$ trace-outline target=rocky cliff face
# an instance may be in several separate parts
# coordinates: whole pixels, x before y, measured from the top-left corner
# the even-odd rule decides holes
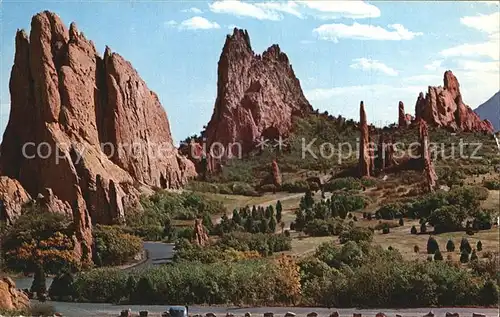
[[[218,90],[213,114],[204,134],[207,140],[208,148],[216,142],[220,142],[226,149],[223,158],[237,153],[238,147],[231,147],[232,151],[228,151],[229,144],[239,143],[243,154],[253,149],[260,138],[269,139],[274,139],[280,136],[286,137],[292,127],[292,117],[297,116],[303,116],[312,111],[312,107],[306,99],[286,54],[281,51],[278,45],[271,46],[261,55],[256,55],[252,50],[248,33],[242,30],[234,29],[233,35],[228,35],[218,64]]]
[[[418,97],[415,109],[416,115],[416,119],[423,119],[428,123],[435,126],[448,128],[453,131],[478,132],[493,133],[493,125],[487,120],[481,120],[477,114],[468,106],[463,102],[459,83],[457,79],[451,71],[446,71],[444,75],[444,86],[435,87],[429,86],[427,94],[424,99],[422,92]]]
[[[10,79],[11,112],[1,147],[0,169],[1,174],[19,182],[33,198],[42,193],[42,201],[54,211],[67,213],[69,209],[77,229],[76,236],[81,245],[76,247],[79,254],[90,254],[92,223],[115,223],[123,220],[126,204],[137,198],[136,184],[166,188],[179,188],[195,173],[192,163],[179,155],[173,146],[167,117],[155,93],[149,90],[132,66],[119,55],[106,48],[103,59],[99,56],[92,42],[86,39],[73,22],[68,30],[57,15],[47,11],[38,14],[32,18],[30,37],[23,31],[18,31],[16,38],[16,51]]]
[[[2,277],[0,280],[0,309],[11,311],[21,311],[25,310],[30,307],[30,302],[28,296],[23,292],[17,289],[15,284],[11,278],[7,277]]]

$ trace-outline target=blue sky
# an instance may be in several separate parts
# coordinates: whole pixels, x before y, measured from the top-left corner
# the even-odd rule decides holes
[[[80,31],[95,43],[97,50],[102,53],[106,44],[130,61],[151,89],[158,93],[169,118],[173,135],[177,142],[194,133],[198,133],[211,117],[216,95],[217,64],[226,35],[236,26],[248,30],[254,51],[259,54],[275,42],[287,53],[307,98],[316,109],[357,119],[359,101],[364,100],[369,121],[378,124],[397,121],[397,102],[402,99],[408,112],[413,114],[416,96],[429,85],[441,85],[445,69],[452,69],[460,81],[464,102],[475,108],[499,90],[500,27],[499,2],[475,2],[330,1],[123,1],[48,2],[0,0],[1,19],[0,72],[0,131],[4,130],[8,118],[10,99],[8,84],[14,53],[14,37],[17,28],[29,29],[31,16],[42,10],[55,11],[66,24],[75,21]]]

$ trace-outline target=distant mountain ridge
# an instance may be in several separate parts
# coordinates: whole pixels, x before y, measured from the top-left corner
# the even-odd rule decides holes
[[[483,120],[489,120],[493,125],[495,131],[500,131],[500,90],[488,100],[479,106],[474,110]]]

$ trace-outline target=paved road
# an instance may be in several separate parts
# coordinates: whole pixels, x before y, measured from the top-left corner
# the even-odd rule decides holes
[[[250,312],[254,317],[262,317],[263,313],[268,312],[272,312],[281,317],[287,312],[292,312],[296,313],[298,317],[304,317],[311,312],[317,312],[320,317],[326,317],[335,311],[338,311],[341,317],[352,317],[354,312],[373,317],[379,312],[384,312],[387,316],[392,317],[398,314],[404,317],[422,317],[432,309],[436,317],[444,317],[447,312],[456,312],[463,317],[471,317],[473,312],[483,314],[489,317],[498,317],[498,309],[453,308],[427,308],[405,309],[398,310],[394,309],[366,309],[362,310],[352,309],[338,309],[316,308],[292,307],[267,307],[249,308],[221,307],[208,307],[192,306],[188,308],[190,314],[205,314],[209,312],[213,312],[220,317],[224,317],[228,312],[238,317],[243,316],[246,312]],[[132,312],[137,313],[142,310],[148,310],[151,316],[160,316],[162,312],[167,310],[168,305],[160,306],[117,306],[109,304],[73,303],[64,303],[57,302],[53,303],[57,311],[68,317],[103,317],[118,316],[121,311],[131,308]]]

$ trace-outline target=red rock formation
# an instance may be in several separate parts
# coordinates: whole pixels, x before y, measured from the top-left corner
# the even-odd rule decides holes
[[[198,245],[203,246],[207,244],[209,240],[208,235],[202,223],[199,219],[195,219],[194,234],[194,243]]]
[[[359,127],[360,131],[359,160],[360,177],[369,177],[372,175],[373,163],[373,148],[370,143],[369,128],[368,129],[367,119],[364,107],[363,101],[361,101],[360,106],[360,123]]]
[[[427,182],[428,190],[433,192],[436,185],[437,177],[432,160],[431,159],[429,145],[428,129],[427,124],[424,120],[419,120],[419,135],[421,150],[420,148],[422,164]]]
[[[4,176],[0,176],[0,220],[5,221],[9,225],[13,223],[17,218],[20,215],[22,206],[31,200],[30,196],[18,181]]]
[[[232,154],[236,155],[238,148],[233,146],[229,151],[230,144],[240,143],[243,154],[254,148],[261,138],[272,139],[287,135],[292,127],[292,117],[297,116],[303,116],[312,111],[312,107],[306,99],[286,54],[281,51],[278,45],[271,46],[261,56],[255,54],[252,50],[249,37],[247,31],[235,29],[233,34],[227,37],[218,65],[218,84],[217,96],[212,117],[206,128],[204,135],[207,139],[207,151],[211,152],[211,146],[217,141],[224,146],[225,151],[221,157],[228,157]],[[218,155],[218,150],[213,152]]]
[[[398,112],[398,123],[399,127],[403,127],[404,128],[408,126],[408,125],[412,122],[407,120],[407,115],[405,114],[404,105],[402,101],[399,101]]]
[[[30,302],[28,296],[22,291],[17,289],[16,285],[12,279],[8,277],[2,277],[0,280],[0,309],[7,311],[23,311],[27,310],[30,306]]]
[[[392,139],[381,133],[379,137],[379,140],[377,148],[377,154],[375,160],[374,159],[376,170],[383,170],[391,167],[395,165],[396,163],[394,158],[394,154],[395,150]]]
[[[156,95],[150,91],[130,64],[117,54],[113,53],[107,47],[103,59],[98,55],[92,42],[86,39],[77,29],[74,23],[67,29],[57,15],[46,11],[33,16],[29,40],[24,31],[18,31],[16,38],[16,51],[10,79],[11,112],[1,147],[0,170],[2,174],[18,181],[33,198],[42,193],[46,205],[59,211],[66,212],[70,205],[78,242],[76,252],[89,258],[92,241],[92,222],[111,223],[121,221],[124,216],[124,202],[131,202],[137,199],[138,192],[135,188],[134,183],[167,188],[178,188],[186,182],[187,178],[195,174],[193,164],[180,156],[173,146],[167,117]],[[36,153],[36,149],[42,149],[42,155]]]
[[[273,183],[275,186],[280,187],[282,184],[282,179],[278,164],[277,164],[276,160],[273,160],[272,163],[272,167]]]
[[[446,71],[444,75],[444,87],[435,87],[429,86],[425,99],[423,99],[423,94],[420,93],[415,107],[416,115],[416,120],[423,119],[428,123],[435,126],[448,128],[454,131],[477,132],[493,133],[493,125],[487,120],[481,120],[477,114],[468,106],[463,103],[462,96],[460,92],[460,86],[457,79],[451,71]]]

